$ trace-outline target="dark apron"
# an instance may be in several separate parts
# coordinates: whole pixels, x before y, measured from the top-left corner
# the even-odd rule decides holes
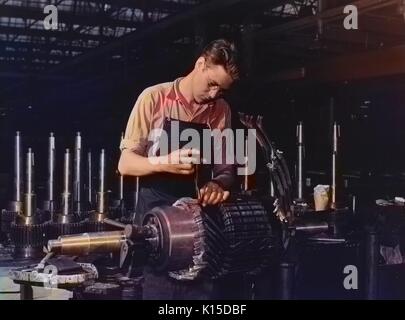
[[[156,206],[171,205],[180,198],[187,197],[197,198],[195,183],[194,179],[195,175],[182,175],[167,173],[161,173],[138,178],[140,180],[137,206],[136,210],[137,222],[140,223],[146,213]],[[174,121],[178,122],[179,128],[179,138],[184,130],[189,129],[195,129],[199,134],[200,140],[200,144],[199,148],[202,156],[203,152],[203,129],[209,129],[208,124],[204,124],[182,121],[175,119],[165,118],[163,125],[163,130],[167,132],[169,142],[168,153],[176,150],[171,150],[171,127]],[[207,164],[200,164],[198,172],[198,189],[211,179],[211,165]],[[180,149],[191,140],[190,136],[188,141],[179,141],[178,145]],[[165,155],[159,152],[155,155]]]

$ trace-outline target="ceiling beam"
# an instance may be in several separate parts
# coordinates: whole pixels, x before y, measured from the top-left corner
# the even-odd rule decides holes
[[[45,50],[68,51],[80,51],[82,52],[90,49],[93,47],[87,47],[74,45],[70,45],[70,43],[66,45],[60,44],[59,42],[43,43],[27,42],[17,41],[19,42],[13,41],[2,41],[2,47],[4,48],[9,47],[21,51],[21,49],[27,50],[40,49],[41,51]],[[3,50],[0,49],[0,51],[5,51]]]
[[[326,10],[320,14],[296,19],[296,20],[272,27],[263,29],[256,32],[251,36],[258,40],[280,34],[287,32],[302,30],[311,27],[316,26],[318,20],[321,19],[324,23],[337,21],[343,18],[345,15],[343,12],[345,6],[341,6]],[[359,0],[352,3],[352,5],[356,6],[359,14],[362,13],[380,9],[386,7],[398,4],[398,0]]]
[[[115,27],[138,28],[144,25],[144,23],[136,21],[119,20],[111,17],[107,15],[103,14],[104,12],[97,13],[81,14],[77,13],[75,14],[70,12],[59,10],[58,13],[58,22],[62,22],[68,24],[76,24],[88,26],[99,26],[101,22],[104,26]],[[0,5],[0,17],[13,17],[26,19],[41,20],[41,21],[48,15],[43,13],[43,8],[24,7],[8,5]]]
[[[155,0],[147,0],[147,7],[154,10],[158,10],[166,12],[176,12],[185,10],[196,5],[191,3],[169,1]],[[136,9],[140,9],[142,10],[145,6],[145,0],[90,0],[89,2],[105,4],[109,4],[115,7],[124,7]]]
[[[112,36],[108,36],[93,35],[89,34],[66,31],[50,30],[38,29],[28,28],[30,29],[16,27],[0,26],[0,34],[21,35],[31,36],[36,37],[45,37],[43,38],[54,37],[63,40],[81,40],[88,41],[86,40],[99,41],[104,41],[106,42],[116,38]]]
[[[246,3],[259,5],[265,4],[270,5],[268,0],[215,0],[195,6],[186,11],[169,17],[151,25],[147,28],[135,31],[121,37],[120,38],[105,45],[64,63],[50,70],[50,72],[59,72],[62,70],[71,68],[72,66],[80,64],[92,59],[97,56],[107,55],[113,51],[132,44],[140,43],[143,39],[157,35],[162,34],[162,32],[168,32],[177,26],[194,20],[210,14],[217,14],[222,11],[228,10],[234,6],[246,4]],[[271,7],[276,7],[283,3],[287,2],[289,0],[276,0],[271,3]]]

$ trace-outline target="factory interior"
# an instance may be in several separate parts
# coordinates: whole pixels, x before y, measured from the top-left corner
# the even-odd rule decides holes
[[[405,148],[401,147],[405,131],[405,45],[405,2],[400,0],[20,0],[0,0],[0,198],[0,300],[371,300],[405,299]],[[220,38],[235,43],[238,54],[239,78],[213,105],[227,102],[230,108],[229,123],[233,130],[243,130],[244,135],[235,137],[235,147],[249,145],[249,129],[254,131],[253,141],[242,155],[245,160],[254,152],[255,170],[251,173],[246,162],[236,162],[233,167],[237,172],[229,189],[214,179],[216,170],[211,168],[212,185],[230,196],[217,203],[202,205],[198,172],[206,165],[193,165],[194,196],[179,195],[172,203],[156,201],[155,206],[141,212],[139,202],[149,181],[146,176],[129,173],[118,166],[125,154],[137,154],[131,148],[123,149],[121,144],[142,127],[128,127],[130,116],[145,89],[201,72],[197,63],[207,45]],[[180,187],[184,181],[174,175],[157,175],[169,178],[172,190]]]

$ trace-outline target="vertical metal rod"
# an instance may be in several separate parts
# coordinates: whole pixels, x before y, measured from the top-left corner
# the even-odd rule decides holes
[[[48,182],[47,187],[48,199],[50,203],[55,200],[54,199],[54,184],[55,164],[55,138],[53,132],[51,132],[49,137],[48,156]]]
[[[304,143],[303,128],[303,124],[304,123],[300,122],[297,126],[297,173],[296,171],[297,177],[297,197],[298,199],[302,199],[304,198],[303,191],[303,186],[304,174],[303,170],[304,154]]]
[[[21,145],[21,139],[20,132],[18,131],[16,132],[15,141],[15,146],[14,152],[15,150],[14,165],[14,199],[17,203],[18,202],[22,200],[22,187],[23,189],[21,173],[22,175],[22,166]]]
[[[332,202],[332,208],[335,209],[337,205],[337,201],[340,199],[337,199],[338,188],[340,188],[337,181],[339,172],[338,167],[338,155],[339,153],[338,146],[340,135],[340,126],[335,122],[334,121],[333,130],[333,140],[332,161],[332,199],[331,204]]]
[[[97,213],[106,213],[108,209],[107,204],[107,195],[105,191],[105,151],[106,150],[102,149],[100,154],[99,167],[99,189],[97,193]]]
[[[70,150],[66,149],[64,157],[64,189],[62,195],[62,215],[67,215],[71,213],[71,191],[70,193],[71,185],[71,181],[70,183],[71,175],[71,163]]]
[[[90,205],[93,203],[92,190],[92,155],[91,151],[88,151],[87,157],[88,171],[88,201]]]
[[[74,210],[77,214],[81,212],[81,151],[82,145],[81,136],[80,132],[77,132],[75,142],[75,146],[74,167],[74,177],[73,192]]]
[[[32,217],[35,213],[36,207],[34,189],[34,155],[31,148],[29,148],[27,153],[26,162],[26,188],[24,206],[24,215],[27,217]]]
[[[119,177],[119,200],[121,200],[121,202],[124,198],[124,182],[123,177],[121,174]]]
[[[105,151],[106,150],[102,149],[100,154],[99,171],[99,192],[105,192]]]

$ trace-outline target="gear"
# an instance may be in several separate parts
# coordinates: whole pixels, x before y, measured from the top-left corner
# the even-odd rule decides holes
[[[80,222],[72,222],[70,223],[51,223],[50,226],[50,239],[55,239],[63,235],[77,234],[81,233],[85,231],[84,227],[85,227],[84,223]]]
[[[31,258],[43,255],[42,250],[43,246],[45,245],[49,235],[49,224],[38,224],[24,225],[20,224],[12,223],[11,228],[11,237],[12,241],[15,246],[15,256],[18,257]]]

